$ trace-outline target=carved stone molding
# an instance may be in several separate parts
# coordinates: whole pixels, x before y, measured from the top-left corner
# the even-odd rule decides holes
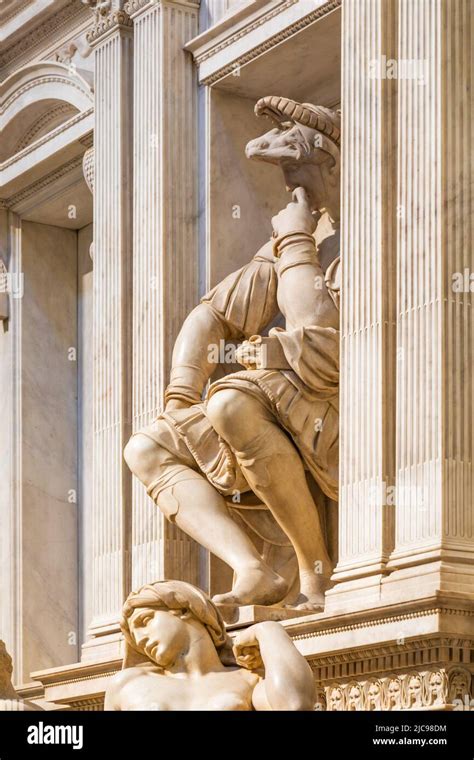
[[[129,0],[129,2],[126,2],[124,8],[127,13],[131,16],[141,10],[143,10],[148,6],[152,6],[157,4],[155,0]]]
[[[441,615],[465,617],[474,617],[474,610],[454,607],[430,607],[430,608],[390,615],[376,616],[372,618],[353,622],[346,625],[343,624],[326,628],[322,628],[317,630],[309,630],[302,633],[295,632],[292,636],[294,640],[302,640],[325,636],[329,634],[336,634],[348,631],[352,631],[369,628],[393,622],[400,623],[425,617],[436,615]]]
[[[34,141],[34,142],[26,146],[21,152],[22,157],[35,150],[41,145],[47,142],[75,124],[85,119],[93,113],[93,108],[91,108],[86,111],[80,113],[64,122],[50,132]],[[2,163],[2,168],[4,169],[13,164],[18,160],[18,154],[16,154]]]
[[[39,86],[48,84],[53,86],[58,83],[66,83],[69,87],[73,87],[86,96],[90,101],[92,106],[93,102],[90,89],[86,88],[83,81],[78,78],[76,81],[61,75],[48,75],[39,77],[28,82],[14,91],[6,101],[2,105],[3,110],[6,112],[13,102],[22,96],[26,92]]]
[[[87,12],[83,5],[75,0],[71,0],[64,8],[50,16],[4,50],[0,56],[0,68],[8,67],[15,62],[15,66],[19,65],[20,60],[26,58],[22,63],[34,59],[39,48],[45,46],[49,40],[53,41],[58,39],[83,21],[87,19]]]
[[[5,24],[13,18],[23,12],[28,6],[30,0],[10,0],[10,2],[3,3],[5,8],[4,10],[0,4],[0,23]]]
[[[79,137],[79,142],[87,148],[88,148],[92,147],[93,143],[93,133],[91,130],[91,132],[87,134],[80,138]]]
[[[7,203],[6,208],[13,207],[22,202],[35,195],[49,185],[53,184],[59,179],[82,165],[83,155],[78,155],[59,168],[51,172],[7,199],[4,203]]]
[[[124,10],[132,17],[141,11],[147,10],[147,9],[164,4],[181,6],[195,9],[199,7],[199,0],[192,2],[192,0],[128,0],[124,6]],[[296,0],[290,0],[293,2]]]
[[[201,83],[209,86],[235,71],[235,65],[243,66],[308,26],[315,21],[340,7],[342,0],[329,0],[325,4],[275,34],[243,55],[202,80]],[[285,4],[279,6],[270,13],[263,16],[252,24],[247,26],[235,34],[227,38],[219,44],[195,56],[196,64],[200,65],[205,61],[234,43],[274,17],[280,14],[289,7],[294,4],[295,0],[288,0]]]
[[[243,37],[257,29],[265,23],[279,15],[297,2],[299,0],[285,0],[270,11],[260,16],[259,18],[248,24],[243,28],[206,50],[202,53],[195,56],[196,63],[199,65],[206,60],[220,52]]]
[[[366,680],[350,680],[345,682],[337,681],[327,686],[317,684],[315,710],[342,711],[361,711],[382,710],[387,711],[410,710],[474,709],[472,701],[472,675],[468,669],[463,667],[443,668],[414,669],[402,674],[389,673],[381,677],[373,677]]]
[[[103,711],[104,699],[103,695],[98,697],[84,700],[80,700],[74,701],[70,703],[70,709],[76,711]]]
[[[8,282],[8,271],[6,266],[1,257],[0,260],[0,321],[4,321],[8,320],[9,316]]]
[[[21,151],[34,141],[39,133],[53,123],[61,119],[65,120],[71,117],[76,113],[76,109],[71,105],[67,103],[62,103],[52,108],[46,113],[41,115],[28,129],[18,142],[14,151],[15,154]]]
[[[473,659],[474,651],[474,639],[459,639],[440,636],[431,637],[386,645],[374,645],[370,647],[360,647],[347,651],[335,652],[317,656],[309,656],[308,660],[318,683],[345,680],[357,677],[379,677],[384,673],[390,672],[407,671],[416,666],[421,661],[428,667],[443,666],[456,667]]]
[[[84,176],[87,186],[93,195],[94,189],[94,170],[95,166],[94,161],[95,160],[94,153],[94,148],[90,147],[84,154],[82,164]]]
[[[130,30],[133,25],[133,21],[125,10],[118,10],[112,12],[106,16],[99,16],[97,21],[92,30],[86,34],[86,39],[91,46],[97,44],[98,41],[115,29]]]

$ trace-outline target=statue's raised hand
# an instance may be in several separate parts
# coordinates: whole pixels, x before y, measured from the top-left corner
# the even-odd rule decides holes
[[[259,623],[246,629],[239,631],[236,636],[233,643],[233,652],[238,665],[249,670],[255,670],[261,668],[263,665],[258,637]]]
[[[274,238],[281,239],[292,234],[301,233],[311,235],[315,232],[318,219],[312,211],[310,206],[308,194],[303,187],[297,187],[293,193],[293,200],[281,211],[276,216],[272,218],[273,234]]]

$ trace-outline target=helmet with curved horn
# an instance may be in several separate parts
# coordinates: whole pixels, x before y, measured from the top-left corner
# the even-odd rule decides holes
[[[260,99],[255,106],[255,112],[257,116],[267,116],[279,124],[290,121],[316,130],[327,137],[340,147],[341,125],[340,111],[334,111],[325,107],[306,103],[299,103],[288,98],[275,96],[267,96]]]

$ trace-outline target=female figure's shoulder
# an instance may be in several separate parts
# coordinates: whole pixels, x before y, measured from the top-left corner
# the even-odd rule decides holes
[[[123,706],[124,690],[133,681],[143,675],[143,667],[130,667],[119,671],[112,676],[107,683],[104,706],[104,710],[122,710],[127,708]]]

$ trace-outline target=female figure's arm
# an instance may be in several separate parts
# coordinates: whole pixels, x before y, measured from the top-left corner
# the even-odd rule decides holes
[[[312,710],[314,706],[314,683],[311,669],[305,659],[298,651],[284,628],[277,622],[268,621],[254,625],[238,634],[234,642],[234,651],[237,663],[249,669],[256,669],[263,663],[265,674],[264,678],[254,689],[252,701],[256,710]]]

